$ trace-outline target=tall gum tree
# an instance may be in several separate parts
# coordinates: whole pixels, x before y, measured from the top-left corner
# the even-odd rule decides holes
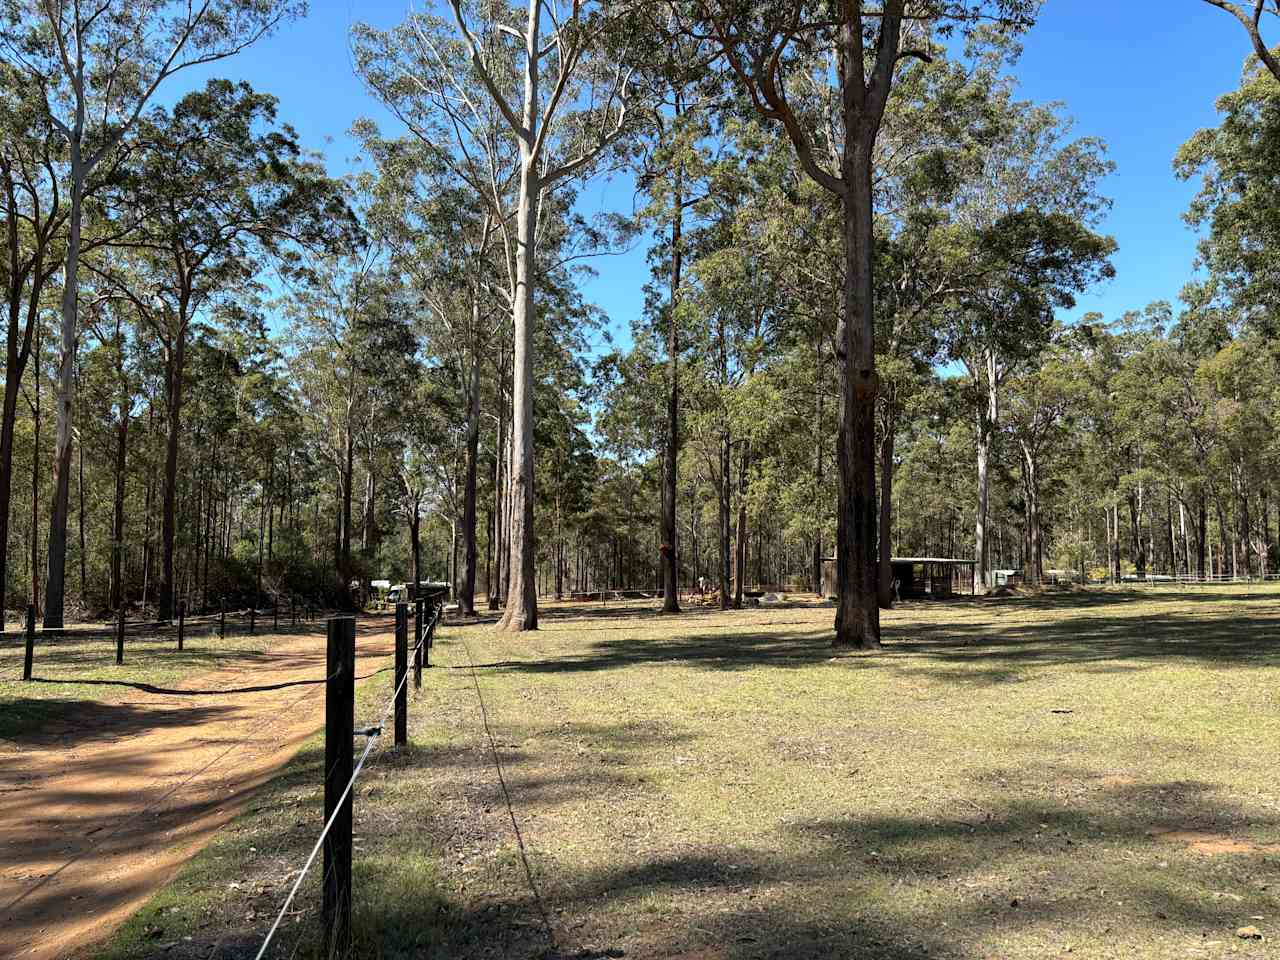
[[[628,134],[636,114],[628,109],[632,72],[627,28],[634,3],[573,0],[567,6],[547,0],[529,0],[523,12],[516,6],[448,0],[455,40],[463,45],[470,65],[467,73],[452,76],[453,88],[478,118],[491,106],[500,114],[502,136],[516,145],[518,159],[513,224],[505,216],[501,223],[514,236],[512,316],[514,339],[511,465],[507,488],[510,586],[500,628],[518,631],[537,628],[536,548],[534,534],[534,455],[533,426],[536,264],[541,206],[548,193],[561,183],[590,172],[610,148]],[[437,58],[439,35],[416,31],[426,61]]]
[[[95,170],[113,154],[166,80],[184,69],[228,58],[260,39],[283,20],[302,14],[306,5],[298,0],[164,0],[144,4],[131,0],[0,0],[0,56],[12,68],[26,74],[41,94],[48,117],[67,145],[58,170],[67,194],[67,232],[64,260],[56,428],[44,627],[64,626],[66,544],[73,434],[74,372],[79,328],[79,294],[83,217]]]
[[[875,147],[900,62],[910,59],[929,61],[933,35],[982,18],[994,18],[1009,28],[1027,26],[1039,4],[1033,0],[1002,0],[993,4],[936,0],[889,0],[873,5],[851,0],[834,4],[817,0],[776,0],[762,4],[731,0],[700,0],[688,6],[692,29],[707,36],[722,54],[758,113],[783,126],[803,170],[842,203],[845,272],[840,301],[840,316],[833,346],[840,386],[840,412],[837,441],[838,480],[836,551],[838,598],[834,646],[873,650],[880,646],[876,545],[877,519],[875,413],[878,384],[875,361],[873,275],[873,175]],[[797,90],[819,90],[834,116],[815,130],[808,114],[793,103]]]

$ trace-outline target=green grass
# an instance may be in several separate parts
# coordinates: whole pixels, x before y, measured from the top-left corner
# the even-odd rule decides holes
[[[103,711],[105,707],[137,693],[137,684],[164,690],[191,676],[210,671],[228,663],[263,657],[268,643],[262,631],[271,624],[259,624],[259,634],[248,636],[243,625],[228,623],[228,636],[218,639],[215,623],[188,622],[183,651],[176,650],[176,633],[135,636],[136,627],[130,627],[125,646],[125,664],[115,664],[116,640],[104,635],[110,628],[103,624],[87,637],[77,628],[59,636],[37,633],[33,661],[33,680],[22,681],[25,635],[11,630],[0,637],[0,740],[20,741],[34,735],[57,733],[64,725],[93,726],[85,721],[99,714],[110,713],[113,719],[123,719],[124,707]]]
[[[379,754],[357,794],[357,957],[543,957],[550,946],[528,885],[482,725],[470,661],[488,713],[530,864],[561,955],[743,960],[776,957],[956,958],[1273,956],[1280,936],[1280,592],[1265,587],[1075,593],[909,605],[885,615],[886,650],[871,655],[831,655],[831,606],[808,605],[660,618],[640,605],[548,609],[536,636],[505,637],[485,625],[445,630],[421,696],[412,702],[410,749]],[[318,739],[170,886],[116,936],[100,958],[251,956],[321,823]],[[275,956],[315,956],[318,889],[310,879]],[[361,690],[364,715],[388,693],[381,685]],[[1256,925],[1269,939],[1242,941],[1236,929]]]

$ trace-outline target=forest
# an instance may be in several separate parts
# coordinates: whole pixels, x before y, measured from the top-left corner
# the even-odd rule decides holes
[[[137,4],[5,0],[0,6],[0,188],[7,346],[0,446],[0,577],[10,624],[32,603],[48,628],[134,606],[153,616],[296,596],[351,608],[372,579],[448,581],[463,613],[500,609],[509,628],[536,627],[538,599],[612,590],[646,590],[677,610],[681,593],[708,584],[723,607],[742,606],[745,590],[818,591],[825,557],[838,566],[837,643],[877,645],[891,555],[974,558],[979,585],[1010,569],[1026,579],[1266,578],[1280,559],[1275,326],[1280,310],[1280,66],[1259,33],[1278,13],[1273,0],[1207,2],[1240,21],[1240,48],[1205,54],[1243,62],[1238,87],[1217,102],[1219,125],[1193,132],[1169,163],[1199,189],[1184,218],[1201,240],[1182,289],[1119,314],[1063,321],[1079,296],[1113,277],[1107,144],[1075,123],[1065,104],[1022,99],[1016,79],[1022,39],[1038,13],[1032,0],[856,3],[532,2],[527,10],[485,0],[455,0],[409,12],[391,29],[352,24],[351,63],[384,119],[351,118],[361,154],[346,172],[304,146],[273,93],[234,79],[185,80],[223,65],[303,12],[294,0]],[[583,277],[610,274],[612,253],[647,248],[649,275],[609,281],[645,286],[642,315],[610,318],[581,293]],[[592,177],[632,176],[637,191],[631,212],[588,216],[578,196]]]

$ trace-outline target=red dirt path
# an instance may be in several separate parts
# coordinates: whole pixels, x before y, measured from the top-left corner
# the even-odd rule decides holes
[[[325,641],[323,626],[303,635],[284,635],[271,642],[267,659],[236,663],[185,681],[169,694],[135,692],[121,700],[109,702],[17,746],[0,745],[0,959],[45,960],[66,956],[102,938],[135,911],[244,806],[256,788],[270,778],[324,722]],[[368,618],[357,623],[357,675],[366,679],[379,670],[394,649],[387,618]]]

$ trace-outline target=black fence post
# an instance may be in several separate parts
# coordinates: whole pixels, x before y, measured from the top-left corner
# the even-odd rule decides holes
[[[32,675],[36,612],[34,604],[29,604],[27,609],[25,650],[23,680],[27,681],[31,680]]]
[[[278,632],[279,628],[279,599],[278,594],[273,597],[273,630]]]
[[[429,605],[430,612],[426,627],[423,645],[424,666],[430,668],[430,650],[433,644],[434,631],[443,606],[443,602],[438,595],[433,595]]]
[[[323,892],[322,897],[323,957],[346,957],[350,949],[352,889],[352,796],[349,792],[338,806],[353,772],[355,653],[355,621],[353,617],[335,617],[328,622],[324,803],[325,823],[333,817],[333,824],[323,843]]]
[[[177,635],[177,650],[182,651],[184,647],[185,633],[185,601],[179,601],[177,607],[178,616]]]
[[[395,733],[394,742],[396,746],[407,745],[407,689],[406,684],[408,665],[408,603],[397,602],[395,612],[395,668],[394,672],[395,694]]]
[[[124,644],[126,620],[126,606],[122,603],[118,612],[118,616],[116,634],[116,664],[121,666],[124,662]]]
[[[291,594],[290,600],[290,604],[291,626],[296,627],[297,623],[296,598]]]
[[[415,600],[414,621],[414,684],[416,690],[420,690],[422,685],[422,677],[423,657],[422,640],[424,633],[423,615],[424,607],[424,601],[419,597]]]
[[[252,635],[256,633],[256,604],[250,606],[250,614],[249,633]]]
[[[226,601],[225,596],[220,598],[219,619],[218,635],[220,639],[225,637],[226,609]]]

